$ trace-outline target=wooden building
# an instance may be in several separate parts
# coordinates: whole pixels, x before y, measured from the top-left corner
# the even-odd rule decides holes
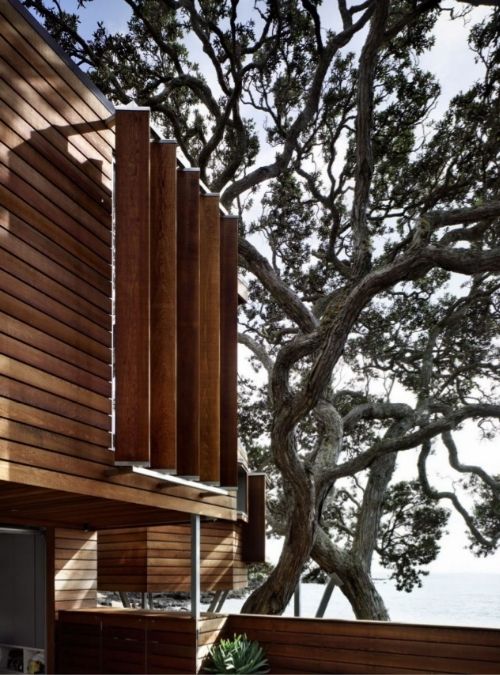
[[[96,609],[97,590],[136,591],[191,590],[193,639],[197,639],[200,587],[215,590],[245,586],[247,561],[261,555],[264,536],[262,477],[250,477],[238,463],[237,422],[237,307],[244,291],[237,277],[237,218],[221,210],[218,197],[201,186],[198,169],[182,165],[174,142],[160,138],[151,126],[149,109],[135,107],[115,108],[73,64],[17,0],[0,2],[0,671],[45,658],[48,671],[87,672],[88,660],[60,660],[54,648],[55,615],[70,610]],[[248,500],[256,514],[254,519],[244,506]]]
[[[275,617],[200,615],[199,596],[201,589],[221,592],[245,586],[247,564],[265,559],[265,476],[249,474],[237,451],[237,305],[242,299],[237,277],[237,222],[200,183],[198,171],[181,163],[174,143],[161,139],[151,126],[147,108],[116,109],[70,61],[17,0],[1,0],[0,15],[0,672],[31,672],[44,660],[46,672],[83,673],[197,673],[210,646],[221,636],[241,631],[264,644],[273,672],[364,673],[498,673],[500,668],[500,631]],[[97,607],[97,590],[125,591],[190,591],[192,603],[190,614]]]

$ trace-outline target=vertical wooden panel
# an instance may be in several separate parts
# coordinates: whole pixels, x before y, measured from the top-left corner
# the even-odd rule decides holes
[[[116,316],[115,349],[116,377],[116,464],[149,464],[149,417],[150,409],[149,360],[150,310],[149,291],[150,265],[149,256],[150,238],[149,215],[150,211],[149,188],[149,110],[144,109],[132,110],[121,109],[116,111],[116,174],[115,187],[116,229]]]
[[[177,474],[195,479],[199,479],[200,453],[200,311],[200,273],[199,172],[195,169],[183,169],[178,172],[177,199],[177,336],[178,343],[177,361]]]
[[[46,558],[45,585],[45,610],[46,630],[45,641],[46,673],[53,673],[55,664],[55,535],[54,528],[47,528],[45,535]]]
[[[265,510],[266,494],[266,476],[262,473],[248,474],[248,523],[244,525],[243,532],[243,560],[250,563],[265,562],[266,528]]]
[[[200,216],[200,246],[201,250],[200,267],[200,325],[201,335],[200,358],[200,481],[208,483],[219,483],[220,479],[220,229],[219,198],[214,195],[205,195],[201,197]]]
[[[237,268],[238,256],[238,218],[231,216],[221,217],[221,286],[220,290],[221,336],[221,406],[220,417],[221,421],[220,440],[220,481],[222,486],[237,487],[237,452],[238,442],[237,419],[237,324],[238,290]]]
[[[176,163],[176,143],[156,142],[151,145],[151,356],[151,467],[174,472],[176,468],[176,421],[177,317],[177,288],[176,284],[177,264]]]

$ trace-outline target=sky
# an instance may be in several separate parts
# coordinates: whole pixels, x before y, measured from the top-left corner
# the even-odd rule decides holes
[[[436,120],[443,113],[450,98],[470,85],[480,71],[466,46],[466,38],[471,20],[478,21],[489,12],[484,8],[476,8],[469,19],[451,22],[445,14],[439,20],[436,33],[436,43],[433,49],[422,57],[421,64],[438,75],[443,92],[433,113]],[[460,516],[453,514],[448,528],[449,533],[444,539],[440,556],[430,567],[431,572],[455,572],[500,573],[500,552],[491,557],[478,559],[465,549],[467,542]],[[123,0],[93,0],[81,14],[82,18],[81,31],[84,36],[90,35],[98,21],[103,21],[110,30],[117,31],[125,30],[130,11]],[[459,444],[460,455],[463,462],[477,462],[480,454],[486,468],[500,473],[500,462],[499,441],[487,443],[480,440],[473,425],[469,425],[460,435]],[[414,450],[401,454],[398,464],[397,479],[412,478],[415,473],[415,461]],[[446,458],[440,457],[440,450],[434,460],[433,478],[438,486],[449,484]],[[246,349],[240,347],[239,368],[245,375],[250,372]],[[273,540],[268,548],[270,560],[276,560],[279,550],[279,542]],[[67,11],[77,11],[77,0],[61,0],[61,6]],[[193,60],[204,55],[194,39],[191,43]],[[464,7],[450,0],[445,6]],[[242,0],[241,6],[254,5],[250,0]],[[323,4],[328,8],[330,0]]]

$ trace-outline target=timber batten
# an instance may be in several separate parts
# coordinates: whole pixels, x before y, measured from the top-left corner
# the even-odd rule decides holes
[[[119,109],[116,113],[116,307],[115,346],[116,380],[116,462],[149,465],[150,461],[150,226],[150,121],[149,110],[133,109]]]
[[[225,216],[221,218],[220,299],[221,371],[221,382],[220,419],[224,421],[220,428],[220,477],[221,485],[226,486],[236,487],[238,483],[237,467],[238,455],[237,377],[237,331],[238,285],[237,269],[238,261],[238,218],[231,216]]]
[[[176,144],[156,142],[151,146],[151,290],[151,467],[175,472],[177,465],[177,296],[177,218],[176,207],[177,177]]]

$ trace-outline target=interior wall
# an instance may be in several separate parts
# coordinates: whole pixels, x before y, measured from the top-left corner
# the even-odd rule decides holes
[[[45,578],[46,572],[45,541],[42,532],[25,532],[0,533],[0,643],[40,648],[44,650],[45,642]]]

